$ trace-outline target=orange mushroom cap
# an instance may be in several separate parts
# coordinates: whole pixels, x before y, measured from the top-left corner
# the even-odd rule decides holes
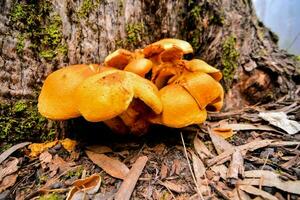
[[[183,74],[175,81],[175,83],[180,85],[185,88],[196,101],[200,107],[201,109],[205,109],[206,106],[211,103],[216,99],[220,97],[223,93],[223,89],[217,81],[207,74],[202,72],[187,72]]]
[[[183,40],[170,38],[166,38],[153,43],[145,47],[144,50],[145,57],[149,57],[155,54],[161,53],[162,51],[170,49],[174,47],[175,46],[181,49],[183,53],[184,54],[193,53],[193,49],[191,45],[187,42]]]
[[[186,61],[185,60],[186,67],[189,71],[196,72],[203,72],[208,74],[212,76],[215,80],[220,81],[222,78],[222,73],[217,69],[209,65],[205,62],[203,60],[197,59],[192,59],[194,60]]]
[[[119,49],[110,54],[106,57],[104,63],[106,66],[113,67],[119,69],[124,69],[124,68],[130,61],[133,57],[134,56],[133,53],[125,49]]]
[[[162,108],[161,102],[159,98],[157,88],[149,81],[133,73],[119,70],[111,70],[98,74],[87,79],[79,86],[75,93],[75,101],[78,107],[78,109],[85,119],[89,121],[95,122],[107,120],[115,117],[126,111],[134,97],[140,99],[155,112],[161,112]]]
[[[143,58],[138,58],[140,59],[136,59],[130,62],[125,66],[124,71],[127,71],[132,72],[142,77],[146,77],[144,76],[150,71],[152,67],[152,63],[149,59]]]
[[[164,87],[159,92],[163,106],[163,110],[162,114],[156,116],[149,119],[150,122],[155,123],[162,124],[171,127],[175,128],[179,128],[187,126],[192,124],[196,124],[204,122],[207,116],[206,110],[200,108],[195,100],[182,86],[174,84],[169,85]]]
[[[50,74],[46,79],[42,87],[42,89],[38,99],[38,109],[41,114],[46,117],[55,120],[64,120],[81,116],[74,101],[74,93],[78,86],[87,78],[96,74],[100,72],[100,65],[95,64],[87,65],[83,64],[81,65],[72,65],[58,70]]]

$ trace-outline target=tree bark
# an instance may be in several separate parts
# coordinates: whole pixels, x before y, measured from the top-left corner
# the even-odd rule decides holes
[[[195,56],[222,70],[224,75],[223,84],[227,90],[226,99],[226,110],[240,108],[246,105],[272,101],[286,94],[294,95],[299,81],[299,64],[294,57],[279,49],[276,44],[277,37],[258,20],[250,0],[182,0],[143,0],[139,1],[133,0],[37,0],[2,0],[0,4],[0,78],[1,82],[0,91],[0,101],[23,99],[35,100],[45,77],[55,70],[67,65],[81,63],[101,63],[108,54],[118,48],[126,48],[131,50],[135,48],[141,48],[147,44],[166,37],[178,38],[189,41],[195,49]]]

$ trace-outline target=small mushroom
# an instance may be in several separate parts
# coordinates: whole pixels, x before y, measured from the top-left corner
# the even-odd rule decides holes
[[[197,59],[192,59],[194,60],[186,61],[185,62],[185,66],[189,71],[194,72],[203,72],[208,74],[212,76],[215,80],[220,81],[222,78],[222,73],[217,69],[209,65],[205,62],[203,60]]]
[[[130,61],[133,57],[134,56],[133,53],[127,50],[123,49],[119,49],[110,54],[106,57],[104,63],[106,66],[115,68],[120,69],[122,70]]]
[[[180,49],[182,50],[183,54],[186,54],[193,53],[193,49],[191,45],[187,42],[179,39],[167,38],[166,38],[153,43],[145,47],[143,50],[145,57],[150,57],[156,54],[158,54],[164,51],[165,50],[171,49],[175,46]]]
[[[146,77],[144,76],[151,70],[152,66],[152,62],[148,59],[142,58],[138,58],[140,59],[136,59],[130,62],[125,66],[124,71],[127,71],[132,72],[142,77]]]
[[[94,75],[100,72],[100,65],[94,64],[87,65],[83,64],[81,65],[72,65],[58,70],[49,75],[46,79],[43,85],[38,101],[38,109],[41,114],[46,117],[50,119],[57,120],[64,120],[81,116],[77,108],[77,105],[74,101],[74,93],[77,88],[85,79]]]

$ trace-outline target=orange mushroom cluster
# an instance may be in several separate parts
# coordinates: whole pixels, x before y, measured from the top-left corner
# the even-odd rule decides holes
[[[193,53],[193,48],[188,42],[176,39],[163,39],[147,46],[143,49],[138,49],[133,52],[123,49],[119,49],[107,56],[103,65],[92,64],[88,65],[74,65],[63,68],[52,73],[46,78],[39,97],[38,106],[39,111],[43,116],[55,120],[63,120],[83,116],[87,121],[96,122],[102,121],[116,132],[121,133],[131,132],[140,134],[146,132],[150,124],[160,124],[171,127],[178,128],[204,122],[207,116],[207,111],[218,111],[222,108],[224,92],[219,82],[222,77],[221,72],[199,59],[187,60],[183,59],[184,54]]]

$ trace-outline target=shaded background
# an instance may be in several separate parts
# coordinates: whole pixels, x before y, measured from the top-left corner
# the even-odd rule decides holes
[[[253,0],[254,6],[256,10],[257,15],[262,22],[269,28],[279,36],[279,40],[278,44],[280,48],[287,50],[288,52],[296,55],[300,55],[300,0],[289,0],[285,1],[281,0]]]

